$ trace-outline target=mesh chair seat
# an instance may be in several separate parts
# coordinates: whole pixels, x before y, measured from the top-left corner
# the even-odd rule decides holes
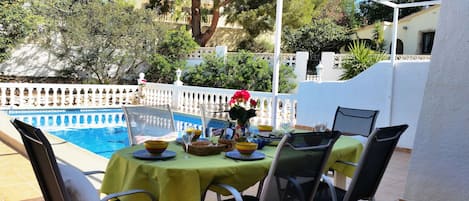
[[[166,140],[168,141],[177,139],[177,133],[175,132],[174,119],[173,114],[169,105],[163,105],[161,106],[122,106],[126,120],[130,145],[140,144],[147,140],[152,139]]]
[[[202,128],[204,132],[205,137],[210,137],[211,134],[214,129],[224,129],[230,126],[230,122],[222,120],[223,118],[227,118],[227,112],[226,112],[229,108],[230,107],[226,104],[200,104],[199,107],[200,107],[202,123]]]
[[[376,119],[379,113],[379,110],[371,110],[348,108],[338,106],[336,112],[332,129],[334,131],[340,131],[344,135],[360,135],[366,137],[373,131]]]

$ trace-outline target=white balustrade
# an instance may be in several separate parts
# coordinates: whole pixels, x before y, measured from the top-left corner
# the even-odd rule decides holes
[[[69,84],[42,84],[20,83],[0,83],[0,107],[42,108],[63,107],[117,107],[126,104],[130,104],[134,93],[137,89],[137,85],[91,85]]]
[[[36,126],[49,131],[58,130],[62,130],[65,124],[69,128],[94,128],[113,127],[120,126],[122,127],[126,125],[124,118],[124,115],[122,111],[107,111],[103,113],[101,110],[96,112],[90,111],[82,110],[81,109],[82,113],[78,113],[64,114],[65,110],[16,110],[12,111],[9,111],[9,115],[23,121],[36,125]]]
[[[173,106],[175,110],[186,113],[190,113],[200,115],[200,111],[199,104],[208,105],[212,107],[218,107],[221,105],[226,105],[236,90],[232,89],[210,88],[206,87],[186,86],[177,86],[170,84],[147,83],[144,89],[145,99],[144,103],[148,105],[153,105],[170,104],[172,100],[172,96],[178,96],[177,104]],[[262,92],[250,91],[252,99],[259,101],[257,116],[253,118],[254,122],[262,124],[270,124],[273,100],[272,93],[266,92]],[[289,119],[294,124],[296,120],[296,100],[289,94],[279,94],[279,108],[277,116],[284,119]],[[216,117],[223,119],[228,119],[228,113],[219,113]],[[214,108],[208,108],[209,110]],[[230,108],[224,108],[228,110]]]
[[[118,107],[125,104],[131,104],[133,99],[137,93],[138,85],[90,85],[68,84],[41,84],[19,83],[0,83],[0,107],[5,108],[70,108],[103,107]],[[228,110],[227,104],[230,99],[236,90],[232,89],[228,89],[188,86],[178,86],[171,84],[147,83],[142,89],[142,95],[140,104],[151,105],[156,105],[171,104],[176,111],[200,115],[199,104],[212,105],[225,105],[224,110]],[[252,119],[257,123],[270,124],[273,100],[271,92],[262,92],[250,91],[252,98],[259,102],[257,116]],[[279,106],[277,117],[284,119],[290,119],[295,123],[296,109],[296,100],[289,94],[279,94]],[[223,119],[228,119],[228,113],[218,113],[217,117]],[[102,117],[86,117],[86,119],[93,118],[93,119]]]

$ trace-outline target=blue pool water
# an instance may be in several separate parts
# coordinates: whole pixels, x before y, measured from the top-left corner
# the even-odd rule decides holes
[[[65,140],[104,157],[109,158],[117,150],[129,146],[127,131],[124,115],[122,109],[66,109],[64,110],[12,110],[7,112],[9,116],[17,118],[34,126],[42,129]],[[174,113],[175,122],[178,130],[183,130],[186,126],[201,127],[201,117],[179,113]]]

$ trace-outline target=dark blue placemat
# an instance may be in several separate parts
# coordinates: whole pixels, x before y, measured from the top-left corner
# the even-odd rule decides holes
[[[255,151],[250,155],[246,155],[242,154],[236,150],[231,151],[227,152],[226,152],[225,156],[229,158],[235,159],[238,160],[249,161],[256,160],[260,160],[265,158],[265,154],[261,152],[257,151]]]
[[[147,160],[163,160],[172,158],[176,156],[176,152],[168,150],[166,150],[160,154],[152,154],[147,151],[148,150],[142,149],[144,150],[138,150],[134,152],[133,153],[133,157],[140,159]]]

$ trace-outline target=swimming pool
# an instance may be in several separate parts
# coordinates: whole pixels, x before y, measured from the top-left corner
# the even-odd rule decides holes
[[[104,157],[109,158],[117,150],[129,146],[126,123],[122,109],[55,109],[53,110],[11,110],[7,111],[8,115],[28,123],[34,126],[47,131],[52,134],[81,147]],[[175,122],[177,130],[183,130],[188,126],[200,128],[202,124],[200,117],[181,113],[174,113]]]

